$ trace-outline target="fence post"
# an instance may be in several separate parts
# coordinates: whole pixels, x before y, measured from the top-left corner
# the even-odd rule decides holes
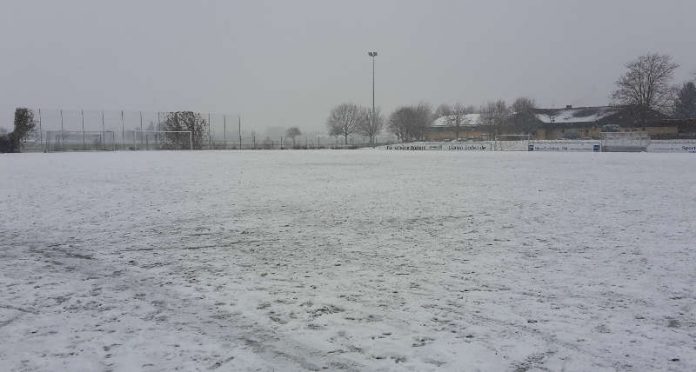
[[[121,137],[122,145],[122,149],[125,148],[126,144],[125,133],[124,112],[123,109],[122,111],[121,109],[121,114],[122,132],[122,139]]]
[[[82,145],[84,151],[86,149],[85,138],[85,128],[84,111],[85,110],[81,109],[81,120],[82,138]]]
[[[141,134],[140,132],[141,145],[142,147],[143,141],[143,122],[142,111],[139,112],[140,118],[140,124]]]
[[[61,148],[63,147],[64,143],[64,127],[63,110],[61,109],[60,108],[61,126]]]
[[[45,153],[45,146],[43,142],[42,123],[41,110],[39,107],[38,111],[39,121],[40,143],[41,147],[43,147]]]
[[[160,113],[158,110],[157,115],[157,132],[155,137],[157,149],[158,148],[159,150],[160,146],[160,132],[159,134],[160,128],[160,124],[161,120],[160,117]]]
[[[101,114],[101,125],[102,123],[101,143],[104,149],[106,148],[104,145],[106,140],[105,125],[104,115],[104,111],[102,109]]]

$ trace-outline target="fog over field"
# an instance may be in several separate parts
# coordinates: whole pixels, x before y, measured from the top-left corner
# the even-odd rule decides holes
[[[685,0],[579,0],[481,1],[463,0],[407,1],[403,0],[332,2],[314,0],[282,1],[250,1],[124,0],[113,2],[84,0],[40,1],[4,0],[0,5],[0,44],[5,58],[0,59],[0,127],[11,130],[14,107],[77,110],[175,111],[180,110],[241,114],[246,128],[262,134],[270,127],[298,126],[305,132],[322,131],[330,109],[340,102],[371,104],[371,62],[367,51],[376,51],[376,104],[387,114],[399,106],[426,100],[434,105],[458,102],[478,106],[495,99],[510,101],[520,96],[534,97],[539,107],[591,106],[608,104],[610,93],[626,62],[650,52],[670,55],[683,66],[675,75],[675,83],[694,79],[696,55],[693,40],[696,33],[696,2]]]
[[[263,370],[563,370],[570,371],[659,370],[695,370],[696,201],[693,154],[645,154],[500,152],[393,152],[364,150],[350,151],[139,152],[19,154],[0,157],[0,370]]]

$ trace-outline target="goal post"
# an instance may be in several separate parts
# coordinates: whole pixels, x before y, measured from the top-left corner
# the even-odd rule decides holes
[[[528,134],[509,134],[505,135],[499,135],[495,137],[494,146],[497,151],[527,151],[529,143],[532,138],[532,136]]]
[[[651,140],[649,134],[643,131],[636,131],[632,132],[601,132],[602,144],[603,151],[612,152],[645,152],[650,144]]]

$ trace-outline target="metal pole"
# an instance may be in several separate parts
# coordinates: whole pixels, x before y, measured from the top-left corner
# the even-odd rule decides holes
[[[224,148],[227,149],[226,132],[226,115],[223,115],[223,136]]]
[[[124,116],[124,112],[125,111],[121,110],[121,114],[122,132],[122,149],[125,145],[125,129]]]
[[[239,145],[240,151],[242,148],[242,143],[241,126],[241,115],[238,115],[238,129],[239,141]],[[254,143],[255,143],[255,139],[254,138]],[[255,144],[254,145],[255,148]]]
[[[373,126],[374,124],[375,104],[375,59],[376,53],[375,53],[372,58],[372,104],[373,122]]]
[[[42,126],[42,122],[41,111],[39,107],[38,112],[39,119],[40,135],[40,144],[43,148],[43,139]]]
[[[158,147],[160,143],[160,132],[159,134],[160,128],[160,124],[161,120],[160,117],[160,113],[158,110],[157,115],[157,127],[156,140]]]
[[[104,112],[102,109],[101,114],[102,134],[102,146],[106,140],[105,135],[105,123],[104,116]]]
[[[85,142],[85,127],[84,114],[84,110],[81,110],[81,118],[82,136],[82,142],[83,150],[84,150],[86,145]]]
[[[64,144],[64,122],[63,115],[63,111],[61,108],[60,112],[61,120],[61,148]]]
[[[140,127],[141,131],[140,135],[141,137],[141,146],[143,143],[143,122],[142,111],[139,112],[140,118]]]
[[[372,105],[371,126],[371,130],[374,131],[376,123],[375,95],[375,57],[379,54],[375,51],[367,53],[372,57]],[[372,146],[374,143],[374,138],[372,135],[370,139]]]
[[[209,146],[210,148],[212,144],[211,129],[211,115],[212,114],[208,113],[208,117],[209,133],[208,132],[209,140]]]

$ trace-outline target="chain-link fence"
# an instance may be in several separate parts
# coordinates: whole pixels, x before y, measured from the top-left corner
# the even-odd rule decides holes
[[[69,151],[163,150],[190,149],[227,149],[231,150],[248,149],[304,149],[353,148],[370,146],[369,138],[355,135],[348,137],[347,142],[344,138],[313,133],[289,137],[277,134],[271,135],[244,128],[241,118],[237,115],[209,113],[194,113],[197,121],[192,127],[174,128],[170,124],[170,118],[177,113],[170,112],[69,110],[53,109],[33,109],[36,128],[23,143],[23,151],[42,151],[46,152]],[[396,140],[393,136],[383,135],[375,138],[375,145],[390,143]]]

